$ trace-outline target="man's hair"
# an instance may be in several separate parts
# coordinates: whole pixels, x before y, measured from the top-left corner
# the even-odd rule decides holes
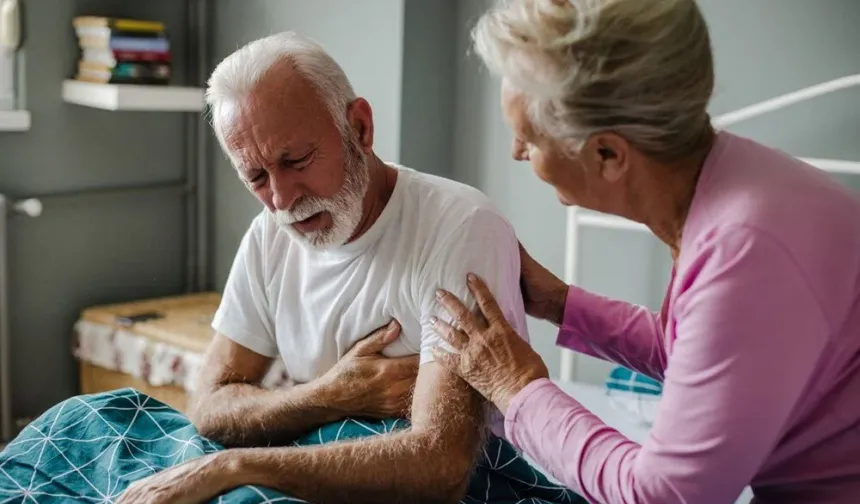
[[[569,152],[575,153],[590,136],[601,131],[614,131],[644,152],[658,158],[673,158],[687,154],[697,148],[711,126],[706,109],[714,87],[713,59],[708,29],[695,0],[499,0],[496,6],[480,18],[472,33],[476,51],[490,69],[523,94],[531,122],[541,132],[561,142]]]
[[[277,64],[287,62],[303,77],[308,81],[323,101],[342,135],[347,135],[348,126],[346,115],[347,107],[356,97],[352,86],[341,67],[322,47],[310,38],[289,31],[276,34],[253,41],[234,52],[218,64],[209,79],[205,97],[210,109],[212,126],[224,152],[230,156],[226,143],[237,105],[251,93],[262,78]]]

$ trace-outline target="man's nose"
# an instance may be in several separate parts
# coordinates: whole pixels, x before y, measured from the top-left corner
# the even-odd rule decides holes
[[[293,175],[276,171],[270,175],[270,184],[272,192],[272,205],[278,210],[289,210],[293,208],[298,199],[302,197],[302,192]]]

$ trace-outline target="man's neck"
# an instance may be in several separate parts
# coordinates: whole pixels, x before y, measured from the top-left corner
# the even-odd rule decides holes
[[[398,173],[396,169],[388,165],[374,155],[368,166],[370,178],[363,205],[363,215],[350,242],[358,239],[371,228],[382,213],[391,197],[397,180]]]

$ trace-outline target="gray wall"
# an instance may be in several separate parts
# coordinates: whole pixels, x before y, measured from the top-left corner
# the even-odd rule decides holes
[[[405,0],[402,81],[401,128],[400,147],[401,163],[420,171],[447,177],[453,176],[453,130],[455,115],[456,92],[457,8],[457,0]]]
[[[183,178],[184,148],[184,117],[180,114],[114,113],[71,105],[61,102],[61,80],[73,75],[77,52],[71,21],[74,15],[91,13],[160,19],[166,22],[171,30],[179,81],[183,80],[186,14],[183,1],[153,0],[146,2],[103,0],[26,0],[25,7],[26,106],[32,112],[32,129],[25,133],[0,133],[0,192],[17,198],[43,194],[44,214],[37,219],[12,219],[10,247],[13,414],[17,417],[35,415],[77,391],[76,365],[71,355],[72,328],[81,308],[95,304],[171,294],[182,291],[184,275],[183,252],[184,241],[183,198],[179,193],[145,193],[106,197],[75,196],[63,198],[49,196],[61,192],[179,181]]]
[[[699,0],[711,29],[716,60],[717,88],[712,107],[714,115],[830,79],[860,72],[860,58],[856,49],[860,46],[860,4],[855,0],[757,0]],[[540,261],[561,277],[563,273],[565,213],[552,192],[531,173],[528,165],[514,162],[509,157],[511,135],[503,122],[499,106],[498,82],[481,69],[476,59],[465,56],[469,48],[467,33],[477,15],[489,4],[486,0],[458,3],[458,22],[461,28],[457,52],[459,59],[454,176],[487,192],[514,224],[525,247]],[[740,125],[732,130],[798,155],[860,160],[860,89],[855,88]],[[668,280],[668,256],[652,237],[609,230],[584,230],[579,284],[600,293],[657,308]],[[554,346],[555,328],[536,322],[532,327],[533,340],[554,374],[558,372],[559,352]],[[597,383],[605,377],[606,366],[587,358],[580,358],[580,379]],[[842,178],[857,188],[857,180]]]
[[[343,67],[358,94],[367,98],[373,107],[375,126],[375,150],[382,158],[396,162],[400,160],[400,143],[404,0],[365,0],[360,2],[331,0],[219,0],[210,4],[213,8],[212,30],[214,34],[212,66],[243,44],[271,33],[292,29],[317,40]],[[250,222],[262,207],[239,182],[229,163],[213,141],[213,236],[214,286],[219,289],[223,287],[240,240]]]

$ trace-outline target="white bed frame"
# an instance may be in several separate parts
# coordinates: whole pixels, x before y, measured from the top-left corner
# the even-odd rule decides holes
[[[712,122],[716,128],[721,129],[761,115],[827,94],[860,85],[860,74],[844,77],[826,82],[761,102],[714,118]],[[579,263],[578,249],[580,240],[580,227],[594,227],[608,229],[641,231],[650,232],[648,228],[642,224],[619,217],[583,210],[576,207],[569,207],[567,213],[565,279],[568,284],[577,284],[578,279],[577,270]],[[835,173],[860,175],[860,161],[810,158],[799,158],[824,171]],[[576,382],[578,367],[577,353],[562,348],[561,359],[560,382]]]

